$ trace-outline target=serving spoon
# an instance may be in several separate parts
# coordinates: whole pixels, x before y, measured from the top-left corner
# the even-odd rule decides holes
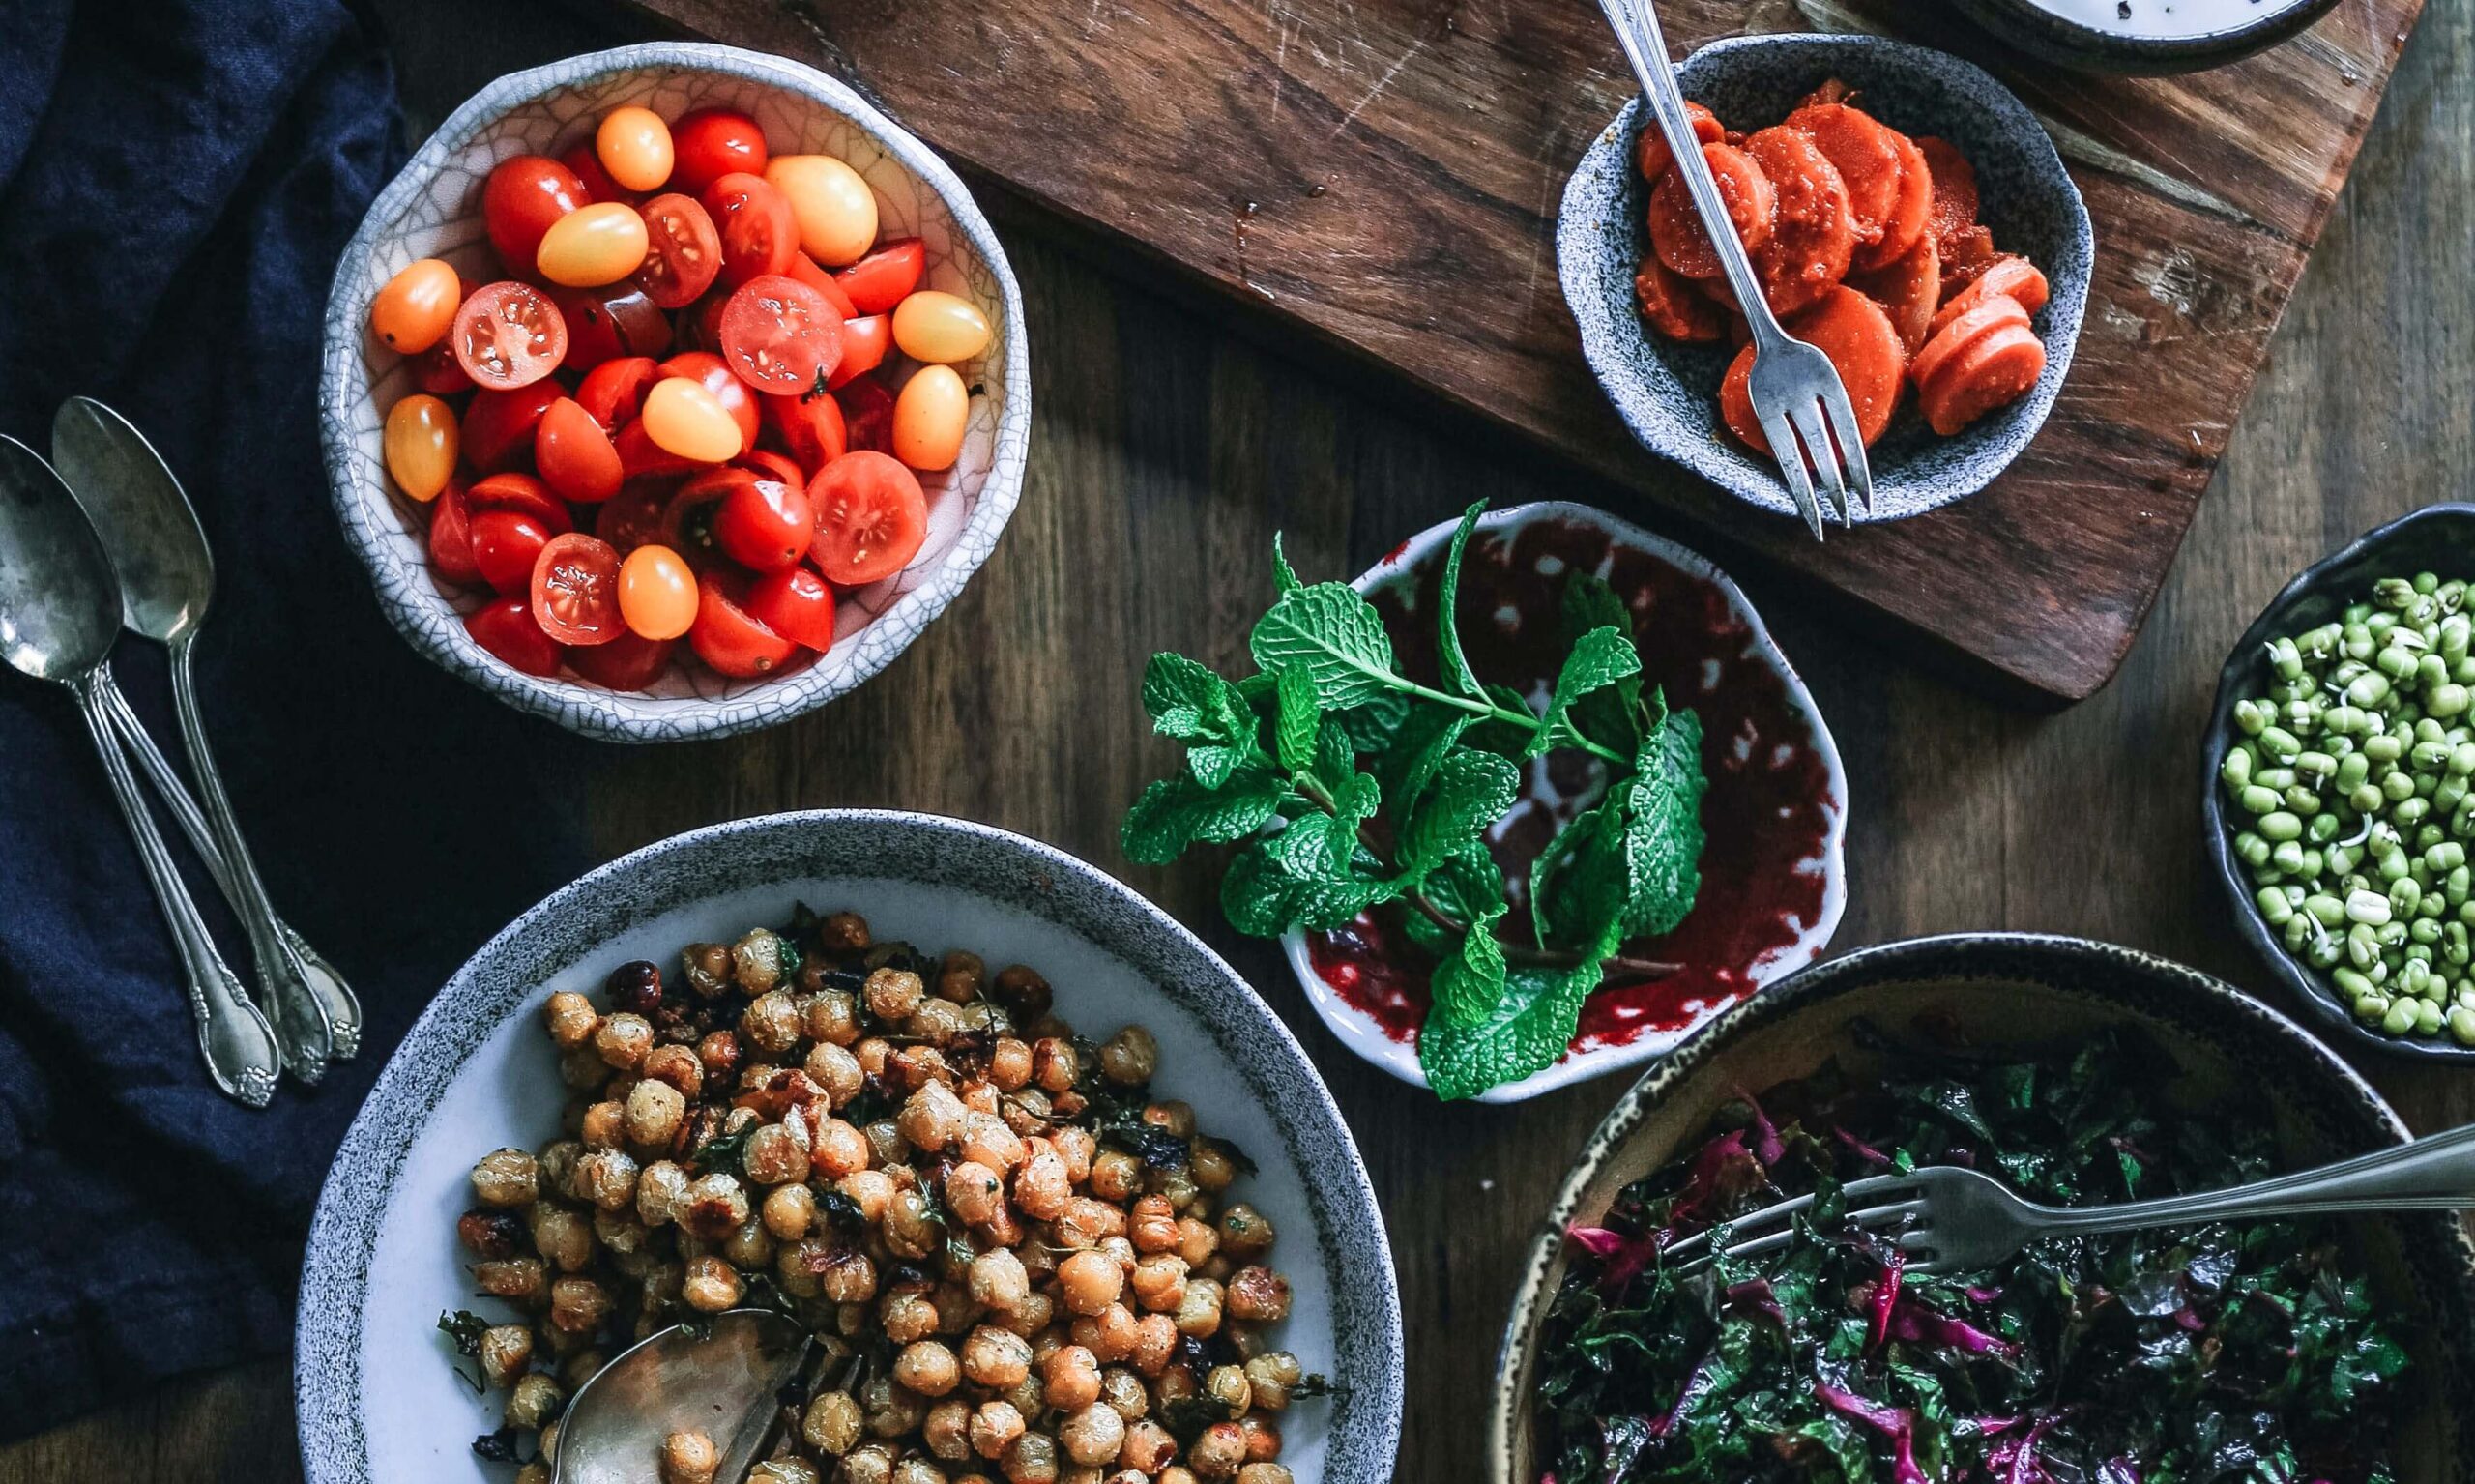
[[[222,1091],[252,1108],[271,1101],[283,1062],[274,1033],[218,952],[147,807],[111,727],[105,697],[111,686],[108,657],[121,626],[118,588],[110,558],[70,491],[41,456],[15,440],[0,434],[0,654],[22,674],[64,685],[73,694],[184,966],[188,995],[210,1075]]]
[[[702,1432],[721,1450],[715,1480],[740,1481],[753,1465],[780,1405],[777,1393],[801,1371],[814,1343],[806,1327],[770,1310],[739,1309],[716,1315],[702,1337],[681,1324],[657,1332],[615,1357],[577,1391],[559,1420],[553,1484],[641,1484],[655,1473],[664,1439],[676,1432]]]

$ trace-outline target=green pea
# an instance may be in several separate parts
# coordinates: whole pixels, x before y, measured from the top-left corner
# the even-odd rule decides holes
[[[2390,682],[2386,676],[2374,671],[2359,676],[2346,685],[2344,695],[2350,704],[2367,708],[2375,707],[2388,698],[2391,691]]]
[[[2407,579],[2394,576],[2379,579],[2373,584],[2373,600],[2382,607],[2394,610],[2402,609],[2411,605],[2417,594],[2414,584]]]
[[[2344,829],[2344,822],[2335,811],[2324,811],[2315,814],[2307,821],[2306,837],[2315,845],[2326,845],[2335,841]]]
[[[2402,682],[2417,672],[2419,655],[2403,645],[2392,643],[2378,653],[2373,660],[2374,668],[2394,682]]]
[[[2246,811],[2255,815],[2264,815],[2278,809],[2283,798],[2276,790],[2255,784],[2242,787],[2238,796],[2239,802]]]
[[[2369,776],[2372,761],[2366,754],[2356,750],[2340,759],[2335,777],[2336,786],[2350,792],[2363,784]],[[2247,779],[2251,771],[2251,763],[2248,759],[2243,769]]]
[[[2257,737],[2269,723],[2269,713],[2256,701],[2245,699],[2236,701],[2233,711],[2234,719],[2239,729],[2248,735]]]
[[[2294,840],[2301,836],[2303,826],[2300,817],[2286,810],[2278,810],[2259,817],[2256,827],[2261,837],[2273,843]]]
[[[2408,1000],[2402,998],[2392,1002],[2380,1021],[2382,1032],[2392,1035],[2403,1035],[2415,1029],[2417,1014],[2414,1004]]]
[[[2271,864],[2276,870],[2288,875],[2303,875],[2305,851],[2300,841],[2288,840],[2278,843],[2272,850]]]
[[[2272,848],[2266,840],[2257,834],[2250,831],[2242,831],[2235,836],[2234,850],[2238,858],[2251,868],[2257,869],[2267,863]]]
[[[2364,754],[2374,764],[2396,764],[2404,753],[2405,744],[2402,739],[2392,733],[2385,733],[2370,737],[2363,745]]]

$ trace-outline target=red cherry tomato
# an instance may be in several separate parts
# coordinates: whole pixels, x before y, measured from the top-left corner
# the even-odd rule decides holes
[[[482,390],[475,395],[462,420],[459,429],[463,458],[476,470],[485,474],[523,467],[533,452],[536,426],[549,406],[565,394],[557,382],[545,380],[510,391]]]
[[[532,516],[506,509],[480,509],[471,518],[473,556],[482,577],[501,595],[523,595],[529,591],[534,564],[554,534]]]
[[[451,479],[433,504],[428,538],[432,566],[441,580],[454,586],[471,586],[482,582],[480,572],[474,561],[470,538],[469,509],[463,480]]]
[[[691,648],[708,666],[728,677],[745,679],[776,672],[792,658],[798,647],[746,613],[736,598],[744,594],[744,586],[718,570],[707,571],[700,579],[698,615],[687,635]]]
[[[884,363],[891,344],[889,316],[879,314],[847,320],[842,328],[843,351],[841,363],[829,378],[829,388],[839,389],[875,369]]]
[[[541,290],[515,280],[502,280],[476,290],[462,305],[450,331],[450,341],[464,371],[480,387],[508,391],[541,380],[560,364],[568,347],[568,333],[558,308]]]
[[[767,396],[762,399],[766,426],[803,471],[810,475],[847,451],[847,432],[840,403],[831,395]]]
[[[760,175],[735,171],[717,178],[701,193],[700,199],[718,230],[722,247],[721,281],[732,288],[759,276],[784,274],[799,248],[799,239],[789,198]]]
[[[602,363],[584,375],[573,397],[606,431],[613,434],[639,415],[645,393],[661,377],[658,364],[650,357],[628,357]]]
[[[802,487],[769,479],[753,478],[728,492],[712,518],[714,543],[726,555],[754,571],[769,572],[794,566],[806,551],[815,533],[815,512]]]
[[[491,510],[509,511],[528,517],[553,536],[573,529],[568,509],[540,480],[529,475],[510,472],[491,476],[473,484],[466,492],[467,509],[475,515]]]
[[[754,277],[737,289],[721,314],[718,328],[725,357],[742,379],[761,390],[790,395],[814,389],[821,376],[830,373],[840,363],[840,318],[821,294],[786,275]]]
[[[619,186],[600,162],[594,141],[588,138],[569,148],[559,157],[559,161],[580,181],[584,193],[584,204],[618,201],[633,204],[639,196]]]
[[[665,481],[657,480],[637,480],[625,485],[620,494],[594,511],[594,534],[624,556],[647,542],[660,538],[661,519],[673,493]]]
[[[743,114],[720,108],[691,110],[671,125],[674,162],[671,186],[695,194],[724,176],[738,171],[760,176],[770,157],[764,135],[755,122]]]
[[[924,270],[924,244],[916,236],[886,241],[863,257],[833,275],[860,314],[888,313],[917,287]]]
[[[732,414],[741,430],[742,448],[754,447],[759,436],[761,416],[755,394],[717,354],[692,351],[674,355],[659,364],[662,376],[684,376],[701,383]]]
[[[807,491],[817,518],[811,555],[823,575],[838,587],[858,587],[899,573],[919,550],[926,535],[927,511],[924,494],[912,472],[887,453],[859,450],[834,460],[820,471]]]
[[[859,312],[843,287],[830,273],[817,265],[804,251],[794,253],[792,265],[787,271],[788,276],[818,291],[845,320],[859,316]]]
[[[504,266],[512,273],[532,272],[541,238],[555,221],[588,203],[586,188],[576,174],[559,161],[538,156],[518,156],[494,167],[483,189],[482,208],[486,232]]]
[[[813,571],[800,565],[762,576],[748,590],[744,603],[746,611],[772,631],[796,643],[820,652],[830,648],[836,635],[836,600],[832,589]]]
[[[586,680],[613,690],[645,690],[670,668],[677,641],[649,640],[630,632],[624,632],[603,643],[577,649],[566,655],[568,666]]]
[[[710,467],[679,456],[654,443],[639,420],[625,423],[614,439],[614,446],[621,458],[624,478],[630,481],[651,479],[665,479],[694,474]]]
[[[611,438],[595,418],[575,399],[561,397],[543,415],[536,429],[535,461],[542,480],[565,501],[589,504],[609,500],[620,491],[625,472]]]
[[[585,372],[615,359],[665,355],[671,347],[674,330],[669,318],[648,294],[629,281],[597,288],[552,287],[545,290],[568,330],[568,346],[561,366],[571,372]]]
[[[552,538],[538,555],[530,576],[530,601],[534,619],[551,638],[567,645],[588,646],[606,643],[625,630],[618,600],[619,555],[609,544],[590,536],[570,532]]]
[[[864,450],[886,452],[891,449],[890,428],[895,399],[879,384],[871,379],[849,383],[833,393],[839,401],[845,419],[847,447],[852,451]]]
[[[541,629],[533,617],[528,600],[522,597],[502,597],[464,618],[464,626],[469,635],[487,653],[522,673],[545,678],[557,675],[562,657],[562,648]]]
[[[714,224],[704,207],[689,195],[671,193],[655,197],[641,209],[649,239],[648,254],[634,277],[655,305],[667,310],[686,306],[709,289],[721,270],[721,243]]]
[[[699,570],[711,566],[717,548],[713,528],[714,512],[735,491],[758,481],[762,477],[748,469],[727,467],[708,469],[679,485],[662,511],[658,539],[689,560]]]
[[[440,341],[408,362],[413,379],[420,392],[445,396],[472,390],[476,384],[456,358],[451,337]]]

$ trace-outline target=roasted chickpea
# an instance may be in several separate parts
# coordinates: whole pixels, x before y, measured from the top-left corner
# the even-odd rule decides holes
[[[701,1094],[704,1079],[704,1066],[695,1050],[687,1045],[666,1043],[657,1045],[648,1053],[638,1071],[643,1078],[666,1084],[677,1091],[685,1101],[693,1101]]]
[[[494,1386],[510,1386],[530,1366],[534,1349],[534,1336],[528,1324],[517,1324],[489,1326],[480,1338],[478,1358],[487,1383]]]
[[[944,1193],[947,1209],[969,1226],[985,1228],[998,1219],[1004,1208],[1004,1185],[997,1172],[981,1164],[967,1159],[950,1167],[945,1178]]]
[[[481,1291],[493,1296],[529,1307],[540,1303],[548,1293],[547,1267],[538,1257],[520,1257],[476,1264],[472,1272]]]
[[[882,1170],[866,1169],[842,1178],[835,1187],[856,1204],[862,1218],[871,1223],[881,1223],[896,1190],[894,1180]]]
[[[758,1464],[750,1471],[745,1484],[824,1484],[821,1474],[813,1465],[804,1460],[788,1456],[768,1460]]]
[[[774,990],[783,978],[784,942],[772,930],[760,927],[749,931],[732,947],[731,954],[733,977],[739,987],[751,996],[762,997]]]
[[[759,1217],[768,1232],[783,1241],[795,1241],[806,1236],[814,1221],[817,1209],[814,1191],[805,1183],[786,1183],[769,1192],[759,1209]]]
[[[590,1038],[598,1022],[598,1014],[584,995],[564,991],[552,995],[542,1007],[545,1027],[554,1044],[564,1049],[581,1045]]]
[[[560,1272],[578,1272],[591,1264],[595,1244],[589,1218],[579,1212],[543,1203],[537,1205],[529,1214],[529,1237],[537,1253]]]
[[[821,1040],[810,1048],[802,1066],[810,1081],[823,1091],[830,1106],[839,1109],[846,1106],[864,1090],[865,1077],[855,1055],[847,1047]]]
[[[1282,1440],[1278,1427],[1259,1411],[1240,1418],[1238,1424],[1245,1438],[1247,1458],[1250,1463],[1269,1461],[1276,1458],[1281,1450]]]
[[[1119,1457],[1121,1465],[1148,1478],[1158,1474],[1177,1454],[1176,1439],[1158,1423],[1147,1419],[1129,1422]]]
[[[946,1047],[966,1028],[963,1013],[959,1007],[940,999],[924,998],[914,1012],[902,1023],[904,1033],[921,1039],[931,1047]]]
[[[1043,1434],[1027,1432],[1015,1440],[1006,1451],[1003,1467],[1008,1484],[1057,1484],[1060,1469],[1059,1449],[1054,1440]]]
[[[1228,1207],[1220,1215],[1218,1226],[1222,1248],[1234,1262],[1241,1264],[1251,1263],[1268,1251],[1276,1237],[1272,1224],[1248,1204],[1238,1203]]]
[[[639,1217],[649,1227],[658,1228],[673,1222],[686,1202],[690,1181],[684,1168],[669,1160],[658,1160],[641,1169],[636,1185],[636,1207]]]
[[[1071,1184],[1064,1161],[1053,1150],[1042,1149],[1034,1151],[1015,1172],[1013,1187],[1014,1202],[1024,1214],[1035,1220],[1053,1220],[1063,1213],[1071,1195]]]
[[[1064,1162],[1069,1180],[1079,1186],[1089,1179],[1097,1148],[1095,1138],[1090,1131],[1079,1126],[1069,1125],[1055,1129],[1050,1136],[1050,1145]]]
[[[826,988],[804,1003],[802,1009],[803,1030],[808,1038],[821,1044],[829,1044],[847,1050],[861,1038],[862,1031],[856,996],[846,990]]]
[[[1011,1036],[1001,1036],[994,1044],[989,1054],[988,1074],[991,1082],[1003,1091],[1013,1092],[1026,1088],[1032,1080],[1034,1065],[1032,1051],[1028,1043]]]
[[[969,1004],[979,998],[984,985],[985,972],[983,961],[975,953],[957,950],[946,954],[939,967],[936,989],[940,998],[955,1004]]]
[[[1150,1408],[1150,1390],[1142,1377],[1122,1366],[1111,1366],[1103,1370],[1101,1402],[1115,1411],[1126,1421],[1131,1422],[1147,1415]]]
[[[504,1416],[508,1425],[529,1430],[539,1429],[555,1416],[566,1399],[564,1390],[554,1379],[539,1372],[525,1374],[514,1381]]]
[[[1245,1362],[1243,1369],[1249,1384],[1253,1406],[1271,1412],[1280,1412],[1288,1407],[1293,1389],[1300,1383],[1304,1372],[1296,1355],[1286,1352],[1272,1352],[1253,1357]]]
[[[1069,1458],[1079,1465],[1093,1466],[1114,1462],[1124,1440],[1125,1422],[1117,1411],[1102,1402],[1096,1402],[1069,1414],[1059,1427],[1059,1440]]]
[[[1291,1289],[1287,1280],[1271,1269],[1259,1266],[1250,1266],[1236,1272],[1227,1282],[1225,1292],[1226,1312],[1230,1318],[1245,1324],[1262,1324],[1275,1323],[1287,1317],[1291,1303]]]
[[[922,1396],[941,1397],[950,1392],[960,1381],[959,1367],[953,1353],[940,1341],[924,1339],[910,1343],[896,1355],[893,1366],[894,1379],[903,1386]]]
[[[891,1475],[895,1455],[894,1450],[885,1442],[870,1442],[854,1449],[844,1459],[836,1476],[837,1484],[891,1484]]]
[[[1034,1081],[1044,1091],[1053,1095],[1071,1091],[1079,1077],[1079,1059],[1073,1043],[1061,1037],[1047,1036],[1034,1041],[1032,1048]]]
[[[1061,1264],[1058,1276],[1065,1305],[1071,1312],[1081,1315],[1097,1315],[1115,1303],[1123,1288],[1124,1273],[1116,1262],[1099,1252],[1085,1251],[1071,1254]]]
[[[599,1329],[613,1309],[614,1301],[606,1290],[592,1278],[566,1274],[551,1284],[549,1321],[556,1329],[574,1336],[588,1335]]]
[[[1234,1478],[1245,1461],[1245,1444],[1243,1433],[1236,1424],[1223,1422],[1206,1429],[1187,1449],[1187,1463],[1197,1475],[1203,1478]]]
[[[574,1188],[577,1196],[603,1210],[615,1212],[629,1208],[634,1202],[640,1174],[638,1165],[632,1157],[616,1149],[597,1149],[584,1155],[578,1162],[574,1176]]]
[[[819,942],[828,952],[847,955],[863,951],[874,945],[869,926],[865,918],[855,913],[838,912],[828,916],[819,928]]]
[[[1179,1254],[1186,1260],[1190,1270],[1201,1266],[1219,1251],[1220,1237],[1217,1229],[1208,1222],[1187,1216],[1179,1219],[1178,1225],[1179,1239]]]
[[[1178,1353],[1181,1338],[1170,1314],[1154,1312],[1144,1315],[1137,1319],[1134,1342],[1126,1359],[1139,1373],[1148,1378],[1159,1378]]]
[[[893,1024],[906,1020],[917,1010],[925,993],[923,982],[917,974],[905,970],[882,967],[870,975],[864,985],[863,998],[868,1013],[880,1022]]]
[[[1029,1277],[1019,1258],[1011,1249],[999,1248],[977,1255],[973,1261],[968,1277],[968,1291],[974,1302],[1002,1313],[1012,1314],[1022,1307],[1030,1293]]]
[[[655,1044],[652,1024],[645,1017],[628,1012],[618,1012],[604,1018],[594,1033],[593,1046],[607,1066],[623,1071],[634,1071]]]
[[[708,1241],[720,1241],[748,1219],[751,1205],[744,1189],[734,1176],[717,1172],[699,1177],[688,1185],[673,1217],[685,1230]]]
[[[1098,1400],[1100,1393],[1100,1366],[1094,1354],[1083,1346],[1070,1344],[1060,1348],[1045,1358],[1042,1371],[1046,1406],[1069,1411],[1077,1411]]]
[[[915,1188],[897,1189],[887,1203],[880,1227],[888,1250],[897,1257],[916,1262],[942,1251],[946,1234],[944,1223],[932,1214],[927,1197]]]
[[[1185,1260],[1172,1252],[1160,1252],[1145,1257],[1137,1264],[1129,1281],[1136,1302],[1146,1311],[1174,1314],[1183,1301],[1187,1270]]]
[[[993,1460],[1001,1457],[1015,1440],[1025,1434],[1026,1424],[1022,1413],[1012,1403],[1000,1399],[982,1403],[973,1414],[969,1429],[972,1447],[980,1457]]]
[[[507,1147],[484,1156],[472,1167],[470,1181],[476,1197],[484,1207],[510,1208],[530,1207],[539,1196],[539,1163],[532,1153]]]
[[[997,1327],[982,1325],[972,1330],[963,1345],[960,1358],[963,1375],[974,1383],[1002,1392],[1021,1383],[1029,1373],[1034,1352],[1029,1342],[1020,1336]]]
[[[770,1123],[759,1127],[750,1134],[742,1155],[742,1167],[749,1180],[760,1186],[773,1186],[806,1180],[811,1169],[811,1152],[804,1140],[789,1123]]]
[[[1184,1298],[1173,1316],[1179,1333],[1196,1338],[1209,1338],[1219,1331],[1223,1315],[1223,1289],[1221,1284],[1208,1278],[1193,1277],[1188,1280]]]
[[[1139,1332],[1137,1320],[1124,1305],[1113,1303],[1098,1314],[1078,1318],[1071,1324],[1071,1333],[1075,1342],[1091,1350],[1103,1363],[1117,1363],[1130,1356]]]
[[[737,1305],[742,1293],[739,1272],[720,1257],[701,1256],[689,1260],[684,1266],[682,1297],[689,1307],[703,1313],[718,1313]]]
[[[1093,1198],[1112,1203],[1123,1203],[1131,1200],[1143,1189],[1144,1172],[1140,1159],[1121,1150],[1102,1150],[1093,1160],[1090,1179],[1090,1188]]]
[[[705,1034],[698,1043],[697,1054],[707,1079],[721,1083],[731,1077],[740,1063],[742,1054],[736,1033],[727,1030],[717,1030]]]
[[[880,1321],[888,1339],[897,1345],[908,1345],[937,1332],[941,1317],[932,1298],[923,1294],[904,1292],[888,1295],[881,1306]]]
[[[713,1484],[720,1463],[720,1452],[709,1436],[700,1431],[677,1431],[666,1435],[660,1449],[659,1473],[661,1484]]]
[[[1026,1025],[1049,1013],[1053,1001],[1051,987],[1040,975],[1027,966],[1017,964],[1001,971],[994,981],[993,996],[1018,1025]]]
[[[811,1402],[801,1419],[801,1436],[809,1448],[827,1456],[839,1457],[849,1452],[859,1440],[862,1425],[861,1411],[854,1398],[845,1391],[829,1391],[820,1394]]]
[[[731,988],[731,958],[729,948],[717,944],[700,943],[690,945],[683,951],[682,960],[684,975],[689,989],[699,1000],[714,1001]]]
[[[877,1376],[869,1379],[861,1387],[859,1398],[866,1427],[872,1436],[884,1439],[896,1439],[916,1430],[923,1420],[928,1404],[927,1399],[896,1382],[890,1376]]]
[[[1123,1208],[1108,1201],[1079,1197],[1069,1201],[1064,1211],[1055,1220],[1056,1237],[1061,1245],[1071,1247],[1095,1246],[1112,1237],[1122,1237],[1127,1227]]]
[[[774,1258],[775,1240],[759,1219],[751,1218],[732,1233],[719,1246],[719,1256],[740,1271],[760,1270],[772,1265]]]
[[[1211,1369],[1203,1382],[1202,1395],[1208,1398],[1231,1421],[1242,1417],[1252,1405],[1251,1386],[1240,1367],[1233,1365],[1220,1365]]]
[[[1147,1029],[1138,1025],[1130,1025],[1121,1029],[1100,1047],[1099,1062],[1103,1077],[1121,1087],[1138,1087],[1149,1083],[1157,1072],[1158,1049],[1156,1040]]]
[[[1237,1484],[1295,1484],[1292,1471],[1284,1466],[1267,1461],[1246,1463],[1238,1471]]]
[[[834,1248],[822,1260],[826,1266],[817,1274],[822,1297],[837,1303],[862,1303],[875,1296],[877,1286],[877,1278],[873,1263],[864,1252]]]
[[[969,1430],[974,1409],[969,1401],[947,1399],[930,1408],[922,1426],[922,1440],[930,1452],[940,1459],[954,1462],[969,1459],[972,1450]]]

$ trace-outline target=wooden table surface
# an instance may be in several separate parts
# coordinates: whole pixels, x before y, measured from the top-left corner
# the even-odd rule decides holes
[[[1297,364],[1095,260],[1064,230],[1000,209],[1028,306],[1038,411],[1026,496],[998,553],[942,621],[876,681],[825,712],[753,738],[628,752],[595,808],[597,839],[610,855],[717,819],[827,803],[895,806],[965,815],[1039,836],[1124,875],[1224,950],[1300,1033],[1354,1128],[1386,1213],[1407,1325],[1410,1404],[1398,1477],[1432,1484],[1475,1478],[1483,1399],[1519,1248],[1569,1159],[1620,1087],[1603,1080],[1512,1108],[1443,1106],[1360,1063],[1320,1028],[1269,946],[1238,938],[1218,921],[1209,868],[1129,869],[1116,849],[1116,817],[1172,753],[1146,736],[1135,698],[1141,658],[1161,647],[1233,662],[1267,586],[1264,552],[1275,529],[1309,576],[1345,575],[1479,493],[1503,505],[1552,496],[1622,504],[1610,492],[1539,477],[1516,457],[1371,386],[1363,369]],[[1851,780],[1850,901],[1838,948],[1941,931],[2006,928],[2077,932],[2160,950],[2257,988],[2271,982],[2241,947],[2201,855],[2193,762],[2217,667],[2241,629],[2291,572],[2370,525],[2463,488],[2475,447],[2475,0],[2435,0],[2417,34],[2154,619],[2111,687],[2061,714],[2025,714],[1953,687],[1762,572],[1739,573],[1838,733]],[[130,1396],[114,1409],[0,1451],[0,1484],[128,1479],[275,1483],[298,1477],[286,1360],[271,1360]],[[407,105],[422,128],[496,73],[623,39],[609,24],[494,0],[380,0],[397,38]],[[2475,1117],[2475,1074],[2376,1062],[2364,1067],[2421,1128]]]

